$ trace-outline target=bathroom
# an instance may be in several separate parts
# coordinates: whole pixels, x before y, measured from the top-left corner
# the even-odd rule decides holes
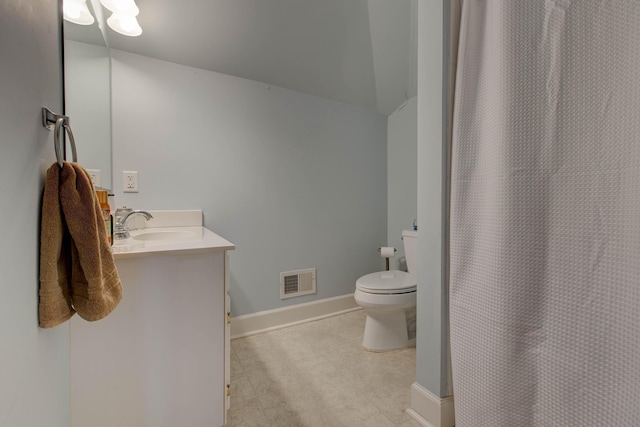
[[[530,2],[464,1],[459,15],[458,2],[418,0],[410,3],[415,46],[417,93],[407,92],[389,117],[374,110],[289,89],[114,50],[112,100],[112,178],[117,204],[146,209],[203,209],[205,225],[236,243],[229,262],[234,325],[250,324],[253,314],[310,307],[322,301],[336,302],[353,291],[357,277],[383,267],[376,249],[384,244],[401,248],[400,231],[418,220],[417,329],[414,382],[409,386],[411,418],[424,425],[451,427],[454,421],[459,426],[640,426],[640,368],[638,259],[640,236],[636,207],[640,204],[638,130],[640,10],[635,1],[605,2],[534,1]],[[46,169],[55,161],[52,133],[42,127],[42,106],[63,112],[64,100],[61,2],[56,0],[0,1],[0,101],[2,218],[5,224],[0,252],[2,270],[0,400],[0,426],[71,426],[72,332],[68,326],[38,328],[38,277],[41,200]],[[316,267],[318,293],[281,301],[277,290],[280,272]],[[415,178],[398,174],[399,166],[400,141],[417,141],[409,150],[415,164]],[[138,172],[138,193],[123,194],[122,170]],[[413,212],[393,212],[400,195],[410,197]],[[386,2],[369,0],[370,11]]]
[[[407,146],[405,141],[418,138],[414,117],[418,108],[415,94],[391,119],[375,111],[282,88],[151,59],[124,52],[115,52],[113,58],[112,117],[113,182],[117,204],[147,209],[203,209],[205,225],[233,241],[238,249],[230,255],[233,316],[240,316],[297,303],[337,297],[353,292],[355,279],[384,265],[376,249],[386,244],[401,248],[400,230],[411,227],[414,218],[421,224],[438,221],[440,199],[420,201],[426,209],[417,212],[416,180],[417,163],[436,176],[441,163],[434,157],[441,149],[438,134],[428,136],[423,145],[432,144],[431,152],[407,170],[388,154],[387,129],[396,129],[397,153],[416,161],[416,144]],[[68,395],[69,380],[68,331],[62,327],[47,331],[35,328],[32,300],[37,288],[13,288],[6,285],[9,295],[1,311],[13,319],[3,322],[2,337],[11,350],[2,352],[4,361],[0,414],[6,425],[37,425],[42,420],[59,420],[49,425],[68,425]],[[3,248],[3,270],[9,275],[4,283],[31,283],[37,276],[37,267],[38,200],[24,194],[22,186],[38,192],[44,172],[54,159],[49,135],[33,128],[39,139],[38,147],[15,144],[2,137],[11,156],[2,159],[2,188],[23,214],[15,219],[17,226],[8,230]],[[279,273],[300,268],[318,268],[318,295],[279,301]],[[42,1],[37,13],[8,6],[17,21],[39,28],[48,39],[58,32],[55,2]],[[430,345],[422,356],[418,347],[418,381],[441,396],[440,377],[446,378],[446,363],[428,354],[434,349]],[[16,50],[3,49],[3,64],[16,63],[11,75],[17,79],[23,69],[44,68],[40,60],[60,64],[59,47],[49,39],[45,59],[26,57]],[[59,74],[55,67],[48,84],[33,85],[33,102],[61,109]],[[442,3],[421,16],[433,46],[424,46],[436,57],[441,51]],[[139,194],[123,194],[121,176],[123,170],[139,171]],[[429,62],[434,79],[424,78],[435,92],[440,89],[441,67]],[[21,120],[32,105],[11,104],[13,120]],[[428,121],[440,124],[441,102],[421,106],[433,109]],[[404,212],[392,212],[389,204],[395,197],[410,205]],[[423,184],[440,193],[439,181],[423,175]],[[9,34],[20,34],[14,23],[2,21],[2,28]],[[432,236],[430,251],[440,253],[437,236]],[[387,167],[398,172],[397,180],[387,179]],[[35,402],[41,402],[39,413],[27,409]],[[82,160],[82,143],[78,137],[78,153]],[[9,253],[22,253],[17,261]],[[424,329],[425,338],[434,331]],[[435,257],[428,261],[440,265]]]

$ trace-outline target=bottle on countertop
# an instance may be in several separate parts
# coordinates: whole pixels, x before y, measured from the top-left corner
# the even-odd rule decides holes
[[[110,207],[108,197],[108,190],[96,190],[96,191],[102,212],[102,216],[105,222],[105,225],[107,236],[108,241],[110,245],[113,245],[113,218],[110,211]]]

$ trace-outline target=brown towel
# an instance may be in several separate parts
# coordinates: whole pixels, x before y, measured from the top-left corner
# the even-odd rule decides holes
[[[55,326],[69,319],[75,312],[72,306],[70,293],[71,259],[70,241],[68,231],[63,221],[61,207],[59,201],[59,182],[60,168],[56,163],[47,170],[42,207],[40,250],[40,260],[39,321],[41,327],[47,328]]]
[[[53,327],[69,319],[76,311],[83,319],[91,321],[98,320],[106,316],[117,306],[122,296],[122,288],[109,243],[108,243],[103,218],[93,185],[86,171],[78,164],[65,162],[62,169],[55,162],[47,172],[42,210],[40,259],[40,291],[39,314],[40,326],[44,328]]]

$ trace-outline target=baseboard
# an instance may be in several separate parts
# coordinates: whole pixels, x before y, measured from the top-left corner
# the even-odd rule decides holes
[[[286,307],[233,317],[231,323],[231,339],[239,338],[260,333],[278,329],[324,318],[348,312],[361,309],[355,302],[353,293],[345,295],[309,302]]]
[[[418,383],[413,383],[411,397],[411,407],[406,412],[419,423],[425,427],[455,427],[454,403],[453,396],[441,398],[434,395]]]

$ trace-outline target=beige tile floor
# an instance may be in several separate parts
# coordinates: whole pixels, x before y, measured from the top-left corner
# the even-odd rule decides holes
[[[410,406],[410,388],[415,379],[415,347],[398,351],[383,353],[366,352],[361,346],[365,317],[363,309],[325,319],[235,340],[231,344],[231,378],[232,388],[231,407],[228,413],[228,426],[296,426],[313,427],[366,426],[370,427],[401,426],[420,426],[404,410]]]

